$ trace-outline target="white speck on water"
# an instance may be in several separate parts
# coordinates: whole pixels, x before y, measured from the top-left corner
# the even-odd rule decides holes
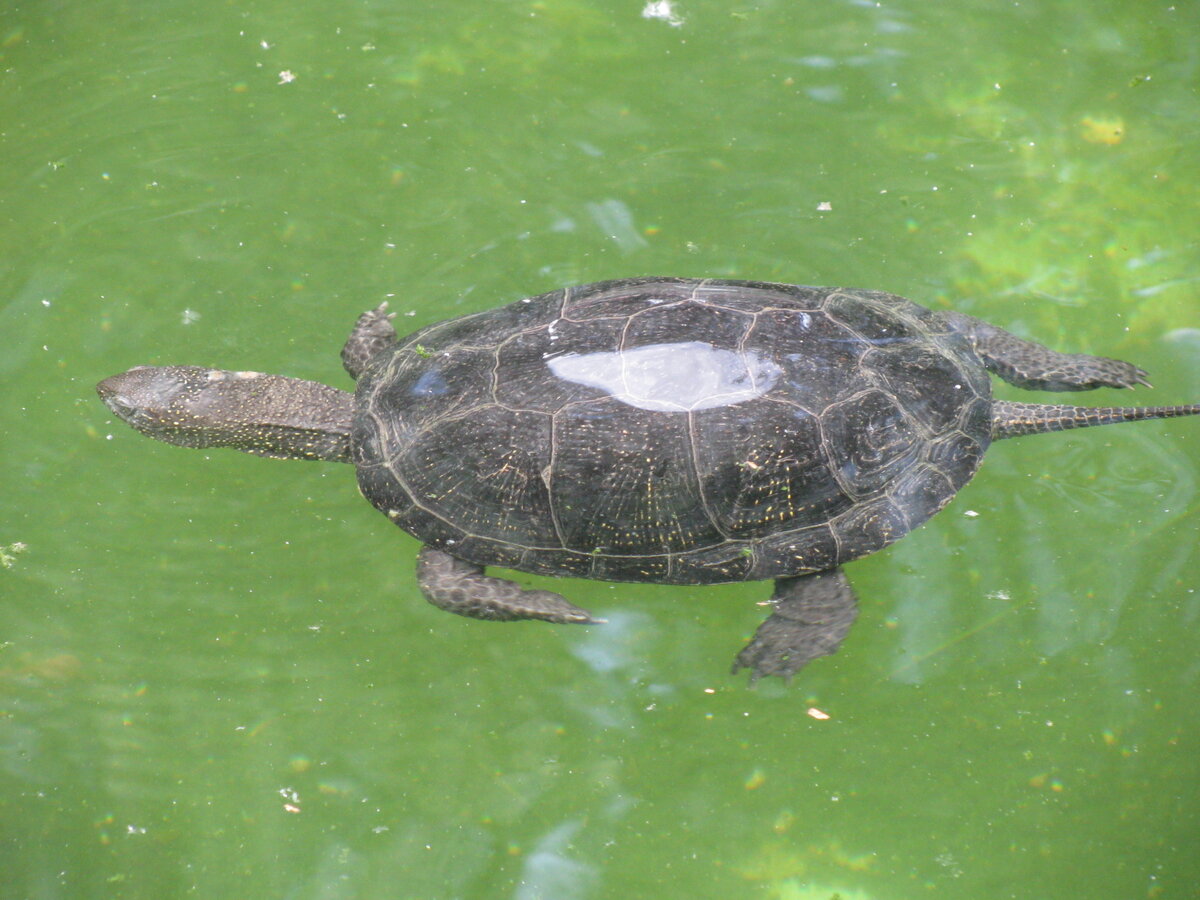
[[[192,324],[199,320],[202,315],[198,312],[189,308],[185,308],[181,314],[181,324],[185,326]]]
[[[279,80],[277,83],[281,85],[290,83],[296,80],[296,74],[289,70],[284,70],[279,73]]]
[[[977,517],[981,514],[974,510],[966,510],[963,514],[964,516],[973,518]]]
[[[15,564],[17,556],[28,549],[28,545],[25,542],[17,541],[5,547],[0,547],[0,566],[7,568],[12,568]]]
[[[649,0],[642,11],[642,17],[648,19],[655,19],[663,21],[673,27],[680,27],[685,22],[676,12],[671,0]]]
[[[832,206],[831,202],[827,201],[820,201],[817,206],[817,211],[832,211]]]
[[[953,878],[958,878],[962,876],[963,871],[954,856],[950,853],[946,852],[935,857],[935,862],[947,870],[948,874]]]

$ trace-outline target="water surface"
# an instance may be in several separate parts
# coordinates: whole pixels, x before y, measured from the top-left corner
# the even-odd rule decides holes
[[[877,288],[968,312],[1062,349],[1134,359],[1156,384],[1135,400],[1170,403],[1200,400],[1198,12],[1184,3],[674,2],[584,0],[332,3],[95,3],[31,3],[0,13],[0,335],[2,486],[0,515],[0,897],[589,898],[664,896],[811,899],[1192,897],[1200,878],[1197,623],[1200,618],[1200,421],[1176,420],[1002,442],[948,509],[894,547],[848,568],[863,611],[843,649],[784,684],[748,688],[727,667],[762,616],[767,583],[698,588],[539,581],[610,620],[603,628],[484,624],[439,613],[419,598],[412,569],[417,546],[357,497],[350,468],[155,444],[114,421],[93,393],[96,381],[136,364],[199,364],[288,374],[348,387],[337,353],[357,314],[387,298],[405,330],[574,283],[637,275],[747,278]],[[1080,402],[1129,400],[1107,391]]]

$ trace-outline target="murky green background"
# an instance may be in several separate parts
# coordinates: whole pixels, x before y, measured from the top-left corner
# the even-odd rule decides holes
[[[1061,348],[1133,358],[1151,371],[1156,387],[1133,401],[1200,401],[1200,16],[1194,3],[772,0],[764,2],[569,0],[91,3],[10,3],[0,15],[0,548],[0,898],[508,898],[771,897],[795,900],[937,898],[1180,898],[1200,896],[1200,549],[1200,420],[1179,420],[1003,442],[947,511],[897,546],[849,568],[863,611],[841,654],[814,664],[789,687],[730,677],[730,660],[761,618],[766,583],[699,589],[559,582],[568,596],[612,621],[594,629],[485,624],[442,614],[419,598],[412,570],[416,545],[357,497],[350,468],[190,451],[151,442],[113,421],[92,392],[97,379],[139,363],[196,363],[279,372],[348,386],[336,354],[357,313],[387,298],[411,327],[573,283],[640,274],[740,277],[885,288],[937,307],[952,305]],[[1131,402],[1107,391],[1080,402]]]

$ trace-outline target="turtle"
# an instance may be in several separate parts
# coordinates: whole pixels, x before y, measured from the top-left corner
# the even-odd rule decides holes
[[[99,382],[98,393],[111,412],[144,435],[190,448],[228,447],[265,457],[353,463],[361,493],[387,518],[420,541],[416,582],[427,600],[444,610],[476,619],[598,624],[604,621],[558,594],[486,574],[487,565],[533,574],[620,582],[687,585],[774,580],[769,615],[734,660],[733,673],[747,667],[751,684],[765,676],[791,677],[814,658],[837,651],[857,615],[857,601],[841,566],[888,546],[935,515],[973,477],[991,441],[1085,426],[1199,414],[1200,405],[1119,408],[1034,404],[993,398],[989,372],[1020,388],[1048,391],[1149,387],[1144,370],[1120,360],[1059,352],[957,311],[932,310],[888,292],[736,280],[641,277],[570,287],[434,324],[398,339],[386,302],[360,315],[340,355],[355,392],[285,376],[186,366],[139,366]]]

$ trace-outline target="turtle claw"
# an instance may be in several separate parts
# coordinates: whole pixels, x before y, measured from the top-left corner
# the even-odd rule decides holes
[[[1102,357],[1085,357],[1082,369],[1091,379],[1090,387],[1109,387],[1121,389],[1131,389],[1137,386],[1152,387],[1146,371],[1130,363]]]

